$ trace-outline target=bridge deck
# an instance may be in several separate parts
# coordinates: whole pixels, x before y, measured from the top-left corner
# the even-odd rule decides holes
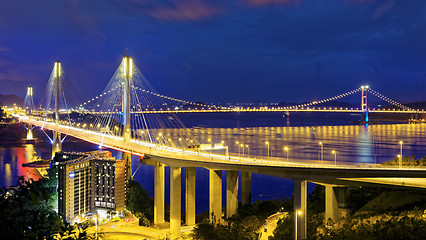
[[[426,177],[426,168],[403,167],[403,168],[372,166],[365,167],[359,166],[355,163],[337,164],[324,162],[319,164],[317,160],[303,160],[275,158],[250,158],[231,155],[212,154],[207,152],[176,148],[141,141],[132,139],[130,143],[124,143],[123,138],[66,125],[56,125],[51,122],[46,122],[28,118],[27,116],[18,116],[22,122],[28,123],[75,137],[88,142],[110,148],[140,156],[148,156],[154,160],[170,166],[191,167],[203,167],[211,169],[234,170],[246,171],[275,176],[296,179],[321,179],[375,177],[402,177],[413,178]]]

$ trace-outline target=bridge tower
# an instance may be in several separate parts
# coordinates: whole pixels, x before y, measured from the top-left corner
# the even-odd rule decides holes
[[[34,107],[33,93],[33,89],[32,87],[28,87],[27,90],[27,92],[24,103],[27,115],[30,117],[31,117],[32,110]],[[33,140],[32,124],[28,124],[27,135],[27,140]]]
[[[122,100],[123,122],[123,133],[124,143],[129,143],[131,138],[130,119],[130,91],[131,79],[133,76],[133,59],[129,56],[124,56],[122,64],[122,85],[123,95]],[[125,152],[123,152],[123,159],[126,160],[126,180],[132,180],[132,154]]]
[[[61,71],[62,71],[60,62],[56,60],[54,67],[54,80],[55,87],[53,88],[55,91],[55,123],[57,127],[59,124],[60,119],[59,108],[60,91],[61,83]],[[61,133],[53,131],[53,136],[52,157],[53,160],[56,152],[58,152],[62,151]]]
[[[361,86],[362,97],[361,98],[361,109],[365,114],[365,122],[368,123],[369,121],[368,114],[367,97],[367,93],[369,88],[368,84],[367,86]]]

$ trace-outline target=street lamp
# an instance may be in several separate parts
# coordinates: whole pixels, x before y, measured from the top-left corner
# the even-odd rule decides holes
[[[297,210],[295,218],[295,240],[299,239],[298,238],[298,230],[297,232],[298,226],[298,216],[302,215],[302,211],[298,210]]]
[[[285,145],[284,150],[286,153],[287,162],[288,162],[289,150],[290,149],[286,146]]]
[[[336,157],[337,153],[334,149],[332,152],[333,155],[334,153],[335,166],[337,165],[337,155]]]
[[[249,145],[247,144],[244,146],[247,147],[247,154],[248,154],[247,158],[251,157],[249,155]]]
[[[239,150],[239,158],[240,160],[240,156],[241,152],[240,153],[241,149],[238,141],[236,141],[237,146],[238,144]]]
[[[267,152],[268,158],[269,161],[269,143],[270,142],[266,141],[266,144],[268,148],[268,154]]]
[[[399,163],[399,167],[402,167],[402,162],[403,154],[402,153],[403,141],[401,141],[399,142],[400,146],[400,154]]]
[[[321,160],[321,164],[323,161],[323,144],[324,143],[320,142],[319,143],[321,150],[321,154],[320,158]]]
[[[244,144],[242,144],[239,146],[243,149],[242,154],[243,159],[244,157]]]

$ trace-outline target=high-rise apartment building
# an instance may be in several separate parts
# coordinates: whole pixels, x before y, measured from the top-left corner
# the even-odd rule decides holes
[[[116,159],[107,151],[96,151],[85,153],[70,153],[64,152],[56,154],[52,164],[58,168],[58,213],[68,221],[72,221],[88,213],[103,210],[122,211],[125,207],[125,161]]]

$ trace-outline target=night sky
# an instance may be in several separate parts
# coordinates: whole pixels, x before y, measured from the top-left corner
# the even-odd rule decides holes
[[[36,95],[43,92],[55,60],[60,60],[66,74],[86,100],[100,93],[104,88],[118,66],[127,48],[137,65],[158,92],[185,100],[209,102],[292,102],[316,100],[348,91],[366,84],[389,97],[405,102],[426,100],[426,1],[418,0],[238,0],[234,1],[180,0],[105,0],[101,1],[55,0],[0,0],[0,93],[24,96],[27,86],[32,84]]]

